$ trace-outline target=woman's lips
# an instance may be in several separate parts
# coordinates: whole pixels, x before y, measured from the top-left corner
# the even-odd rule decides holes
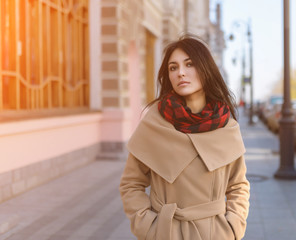
[[[180,81],[182,82],[179,82],[177,86],[184,86],[190,83],[191,82],[184,81]]]

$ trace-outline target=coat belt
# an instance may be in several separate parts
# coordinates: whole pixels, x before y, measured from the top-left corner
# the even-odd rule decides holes
[[[185,239],[201,239],[200,235],[196,226],[193,221],[206,218],[225,213],[226,209],[225,202],[225,198],[201,204],[188,207],[182,209],[177,207],[177,204],[175,203],[164,204],[156,195],[152,190],[151,192],[151,200],[152,208],[158,212],[158,224],[156,236],[156,240],[171,239],[171,234],[172,222],[173,218],[177,220],[181,221],[181,227],[184,240]],[[189,224],[193,224],[195,231],[188,231]],[[185,237],[186,234],[189,234],[188,237]]]

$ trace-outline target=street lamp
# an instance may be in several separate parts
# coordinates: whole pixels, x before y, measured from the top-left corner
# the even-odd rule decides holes
[[[247,30],[246,35],[248,36],[249,48],[249,59],[250,63],[249,70],[249,77],[245,77],[245,52],[244,45],[243,43],[242,54],[243,52],[242,59],[242,83],[241,81],[242,87],[242,94],[244,98],[245,90],[245,84],[249,82],[250,88],[250,100],[249,119],[249,123],[251,126],[254,122],[253,121],[253,53],[253,46],[251,30],[251,25],[249,20],[249,22],[245,22],[241,20],[237,21],[235,21],[234,24],[236,26],[240,26],[241,23],[245,25]],[[233,41],[234,37],[232,33],[229,38],[229,39]]]
[[[249,49],[250,69],[249,77],[250,91],[250,101],[249,124],[250,125],[254,124],[253,119],[253,45],[251,32],[250,21],[248,24],[248,32],[247,32],[249,44]]]
[[[294,166],[294,128],[295,122],[291,108],[290,89],[290,48],[289,33],[290,29],[289,22],[289,0],[283,0],[284,30],[284,101],[282,107],[282,117],[280,120],[280,166],[275,174],[275,178],[288,179],[296,179],[296,172]]]
[[[245,72],[245,52],[244,43],[242,46],[241,64],[242,64],[241,74],[241,78],[240,82],[241,86],[240,99],[240,103],[245,103]],[[234,40],[234,36],[232,33],[229,37],[229,40],[233,41]],[[236,56],[232,61],[233,61],[233,64],[235,64],[237,59],[236,60]],[[243,104],[244,108],[245,110],[245,104]]]

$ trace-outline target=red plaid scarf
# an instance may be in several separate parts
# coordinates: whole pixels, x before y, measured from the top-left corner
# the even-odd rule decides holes
[[[230,111],[229,107],[225,104],[221,102],[216,102],[214,101],[208,102],[201,112],[195,114],[191,112],[191,108],[187,107],[185,102],[183,98],[173,93],[169,93],[159,102],[158,107],[160,114],[169,122],[174,125],[175,129],[181,132],[186,133],[197,133],[211,131],[220,128],[224,127],[228,122],[230,115]]]

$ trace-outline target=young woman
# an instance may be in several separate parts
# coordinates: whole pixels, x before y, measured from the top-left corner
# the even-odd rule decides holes
[[[120,190],[125,212],[131,222],[131,230],[138,239],[177,240],[239,240],[244,236],[249,206],[249,183],[246,178],[246,168],[243,155],[245,150],[236,116],[235,103],[207,47],[199,39],[189,36],[185,36],[167,46],[164,58],[158,74],[158,80],[160,87],[159,97],[151,103],[148,112],[141,121],[128,143],[129,156],[121,179]],[[145,189],[150,186],[150,193],[146,194]]]

